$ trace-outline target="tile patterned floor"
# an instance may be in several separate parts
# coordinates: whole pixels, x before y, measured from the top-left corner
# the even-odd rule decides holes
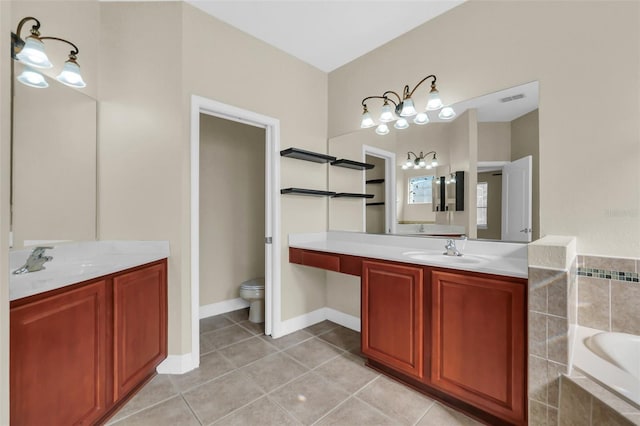
[[[276,340],[264,335],[262,326],[247,321],[248,313],[245,309],[201,320],[200,327],[201,362],[199,368],[184,375],[158,375],[150,382],[113,417],[108,424],[120,426],[131,425],[240,425],[244,426],[259,425],[414,425],[418,426],[479,425],[479,423],[432,400],[364,366],[364,359],[359,356],[360,334],[327,320]]]

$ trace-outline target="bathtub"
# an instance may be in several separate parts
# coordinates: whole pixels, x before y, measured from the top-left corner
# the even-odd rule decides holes
[[[581,326],[577,326],[574,331],[573,351],[571,368],[576,368],[609,389],[640,408],[640,337],[626,333],[608,332]]]

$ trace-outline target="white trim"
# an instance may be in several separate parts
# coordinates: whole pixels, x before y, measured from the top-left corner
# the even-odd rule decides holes
[[[272,335],[272,337],[277,338],[281,337],[310,326],[323,321],[327,319],[326,308],[321,308],[314,311],[281,322],[279,330],[280,333],[276,335]]]
[[[241,298],[236,298],[199,307],[199,318],[201,319],[210,317],[245,308],[249,306],[249,303]]]
[[[366,162],[366,155],[371,155],[385,160],[385,233],[390,234],[395,234],[397,221],[396,200],[396,154],[373,146],[362,145],[362,161]],[[363,209],[363,232],[366,232],[366,204]],[[363,193],[366,193],[366,174],[363,173]]]
[[[194,366],[192,360],[192,354],[190,353],[180,355],[170,355],[156,368],[157,374],[183,374],[196,368],[197,368],[197,365]]]
[[[361,330],[361,318],[347,314],[336,310],[332,308],[325,307],[327,320],[331,321],[338,324],[355,331],[360,332]]]
[[[279,154],[280,138],[280,120],[199,96],[191,95],[190,162],[190,235],[191,239],[190,250],[191,256],[190,267],[191,289],[191,367],[196,368],[199,364],[199,321],[200,317],[199,294],[199,148],[200,141],[199,126],[201,113],[214,116],[228,120],[265,128],[265,174],[265,192],[266,202],[265,209],[266,231],[272,239],[272,244],[265,244],[265,301],[266,305],[265,332],[271,335],[280,335],[281,314],[280,211],[279,187],[280,183],[280,158]]]

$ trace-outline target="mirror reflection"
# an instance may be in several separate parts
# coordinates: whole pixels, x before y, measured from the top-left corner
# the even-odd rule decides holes
[[[365,173],[365,191],[376,196],[367,200],[364,215],[367,232],[412,235],[459,236],[463,234],[473,238],[513,241],[531,241],[539,236],[538,222],[538,82],[532,82],[452,105],[458,114],[455,120],[446,122],[435,117],[426,126],[413,126],[404,130],[392,130],[387,136],[378,136],[369,128],[331,139],[329,143],[329,154],[355,157],[376,165]],[[344,207],[333,203],[330,212],[330,229],[350,229],[339,224],[348,222],[339,214]],[[407,167],[408,163],[424,155],[424,163],[430,165],[433,153],[437,153],[436,167]],[[438,208],[440,181],[446,186],[445,212]],[[340,183],[345,176],[336,176],[336,171],[329,169],[329,180],[332,187]],[[385,181],[392,175],[393,184]],[[456,193],[464,198],[454,199]]]
[[[12,247],[16,248],[55,241],[78,240],[94,240],[96,236],[96,135],[97,101],[93,99],[46,76],[49,86],[43,89],[30,87],[15,82],[12,106],[11,219]],[[22,64],[14,63],[14,73],[22,73]]]

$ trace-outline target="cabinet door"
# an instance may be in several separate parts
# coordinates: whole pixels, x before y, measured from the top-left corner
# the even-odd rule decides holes
[[[54,296],[13,308],[10,312],[10,413],[12,425],[56,425],[91,424],[106,412],[106,377],[107,330],[106,281],[101,280]]]
[[[167,315],[166,262],[161,263],[113,277],[114,305],[114,398],[118,400],[134,388],[153,372],[156,366],[166,357],[167,337]]]
[[[422,379],[424,375],[423,350],[424,335],[423,320],[423,310],[424,276],[422,267],[403,266],[384,262],[363,261],[362,282],[362,352],[368,357],[406,374]]]
[[[525,332],[526,328],[525,311],[525,287],[524,283],[446,272],[432,271],[432,336],[431,381],[433,386],[491,413],[516,424],[523,424],[525,417]]]

